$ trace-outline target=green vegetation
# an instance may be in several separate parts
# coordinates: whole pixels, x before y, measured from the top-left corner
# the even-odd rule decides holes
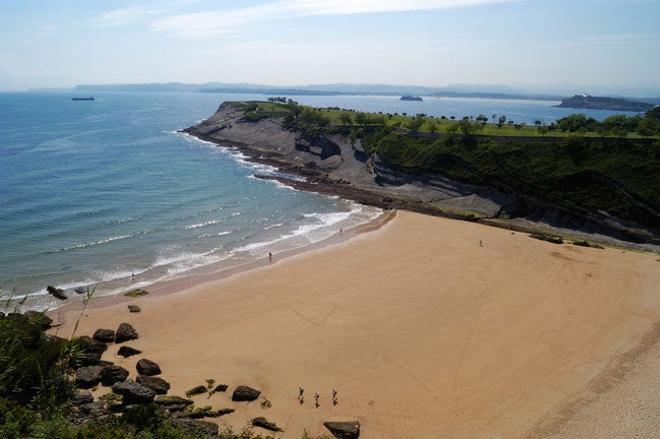
[[[457,120],[450,118],[437,118],[422,114],[417,115],[364,113],[334,108],[315,109],[289,102],[252,103],[252,112],[283,116],[287,128],[299,131],[303,137],[335,132],[347,134],[354,140],[361,139],[367,154],[377,153],[386,163],[413,173],[436,172],[458,181],[516,191],[520,195],[578,213],[604,212],[623,220],[654,228],[660,221],[660,135],[660,108],[652,109],[643,116],[612,116],[600,122],[580,114],[569,116],[547,126],[537,120],[533,127],[514,123],[502,115],[492,114],[492,124],[485,115]]]

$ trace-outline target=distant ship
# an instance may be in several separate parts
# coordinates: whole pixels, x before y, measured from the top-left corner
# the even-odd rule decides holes
[[[401,101],[423,101],[422,97],[409,95],[405,95],[400,98]]]
[[[75,101],[94,101],[95,99],[96,98],[89,96],[91,97],[73,97],[72,100]]]

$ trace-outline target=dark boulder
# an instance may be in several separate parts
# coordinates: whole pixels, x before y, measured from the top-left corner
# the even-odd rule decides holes
[[[91,388],[99,384],[101,380],[101,373],[104,367],[99,365],[95,365],[91,366],[81,367],[76,370],[76,385],[81,388],[86,389]]]
[[[64,292],[64,290],[53,286],[47,286],[47,293],[60,300],[67,300],[68,298]]]
[[[128,346],[121,346],[118,351],[118,355],[123,357],[125,358],[142,353],[142,351],[133,348]]]
[[[76,287],[74,290],[75,293],[81,295],[86,293],[87,291],[88,290],[84,287]]]
[[[76,339],[76,343],[82,352],[91,353],[97,353],[101,354],[107,350],[107,346],[105,343],[95,340],[88,336],[81,336]]]
[[[158,364],[150,360],[146,359],[141,359],[136,363],[136,368],[139,374],[143,375],[152,376],[158,375],[162,372]]]
[[[274,423],[269,421],[264,417],[256,417],[251,420],[252,425],[256,427],[258,427],[274,432],[279,432],[283,430]]]
[[[137,331],[133,327],[133,326],[127,323],[121,323],[118,328],[115,335],[115,342],[120,343],[138,338]]]
[[[162,395],[167,393],[170,388],[170,384],[162,378],[142,375],[137,375],[136,382],[145,386],[153,390],[157,394]]]
[[[104,367],[101,373],[101,383],[105,386],[111,386],[116,383],[123,381],[127,379],[129,374],[128,370],[120,366],[114,365]]]
[[[141,310],[140,306],[131,304],[132,305],[128,305],[129,312],[132,313],[137,313],[141,312]]]
[[[203,394],[207,392],[207,387],[203,385],[199,385],[197,386],[192,388],[185,392],[187,397]]]
[[[219,427],[217,424],[209,422],[196,420],[189,418],[178,418],[172,421],[174,424],[180,427],[188,430],[196,434],[200,435],[217,436],[219,431]]]
[[[97,401],[85,404],[80,407],[82,411],[92,418],[102,418],[111,415],[111,411],[103,404],[100,402]]]
[[[26,311],[24,314],[25,317],[27,317],[28,321],[38,327],[42,330],[46,330],[52,327],[53,320],[45,314],[41,312],[33,311]]]
[[[227,388],[228,390],[228,385],[226,384],[218,384],[213,390],[214,394],[216,392],[226,392]]]
[[[83,352],[76,355],[73,359],[71,364],[74,369],[81,367],[87,366],[98,365],[101,360],[101,353],[93,352]]]
[[[112,387],[112,391],[117,394],[121,395],[124,405],[135,404],[146,404],[151,403],[157,394],[151,389],[138,383],[136,383],[131,380],[128,380],[116,383]]]
[[[73,405],[79,406],[91,403],[94,399],[92,393],[86,390],[77,390],[74,395],[71,401]]]
[[[261,393],[260,391],[255,389],[248,386],[237,386],[232,395],[232,400],[237,402],[246,401],[253,401],[257,399]]]
[[[359,438],[360,432],[360,425],[358,421],[350,421],[348,422],[324,422],[324,426],[332,433],[335,438],[340,439],[355,439]]]
[[[105,343],[111,343],[115,341],[115,333],[113,330],[109,329],[97,329],[93,335],[92,339]]]

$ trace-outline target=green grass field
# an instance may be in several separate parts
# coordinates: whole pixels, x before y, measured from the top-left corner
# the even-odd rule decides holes
[[[557,130],[544,133],[536,126],[525,125],[517,127],[508,123],[501,127],[494,123],[487,123],[475,134],[486,136],[519,137],[566,137],[579,135],[581,137],[619,137],[615,135],[609,136],[594,132],[576,133],[564,132]],[[342,114],[347,114],[351,116],[354,125],[358,125],[355,121],[357,111],[328,108],[315,108],[303,106],[303,108],[310,108],[326,117],[332,126],[346,126],[342,118]],[[456,124],[458,120],[443,119],[426,115],[424,124],[417,131],[422,132],[431,132],[434,125],[436,133],[449,133],[451,126]],[[284,117],[290,111],[290,107],[285,104],[268,102],[257,102],[256,113],[274,117]],[[370,118],[383,116],[385,126],[407,128],[414,115],[410,115],[379,113],[366,113]],[[633,132],[626,137],[631,138],[660,138],[660,136],[641,136]]]

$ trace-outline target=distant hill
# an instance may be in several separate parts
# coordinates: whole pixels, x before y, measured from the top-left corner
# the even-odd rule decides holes
[[[569,98],[563,99],[561,104],[557,107],[567,108],[600,110],[621,111],[644,112],[649,110],[655,106],[651,103],[622,98],[606,97],[598,97],[587,95],[576,95]]]

